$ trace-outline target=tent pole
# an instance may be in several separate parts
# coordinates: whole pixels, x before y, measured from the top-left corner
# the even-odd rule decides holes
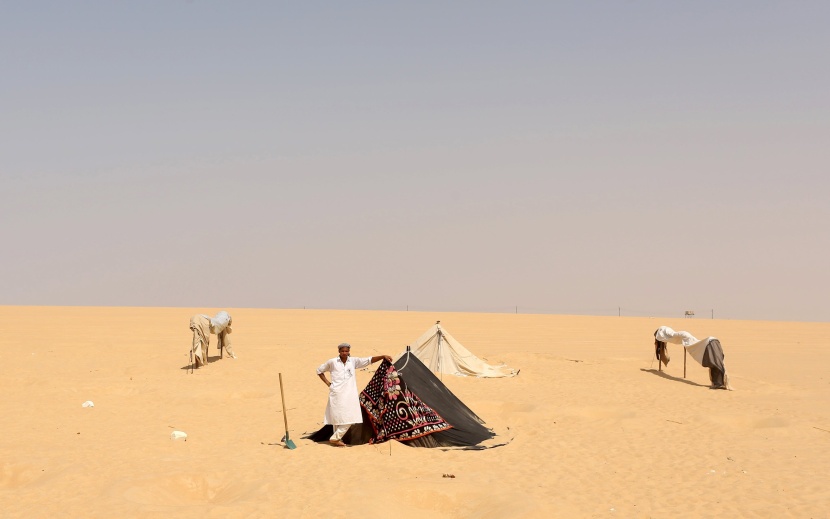
[[[440,326],[440,321],[436,321],[436,326],[438,329],[438,346],[437,350],[438,358],[438,365],[440,380],[443,381],[443,372],[441,364],[442,346],[442,341],[443,335]]]
[[[442,357],[441,358],[442,352],[442,340],[443,336],[439,327],[438,349],[438,364],[439,368],[440,380],[443,381],[443,371],[441,363]]]
[[[685,380],[686,377],[686,364],[687,352],[684,346],[684,372],[683,376]]]

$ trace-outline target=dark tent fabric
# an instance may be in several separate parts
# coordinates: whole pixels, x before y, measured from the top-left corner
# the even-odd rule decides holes
[[[423,439],[422,446],[434,447],[441,446],[474,446],[495,436],[492,430],[484,426],[484,421],[480,418],[448,389],[439,378],[414,355],[408,351],[395,362],[395,367],[418,397],[445,419],[454,428],[429,435]]]
[[[707,345],[703,357],[702,366],[709,368],[709,376],[713,388],[722,388],[726,387],[724,380],[725,376],[724,359],[724,353],[719,339],[711,339]]]
[[[401,441],[410,441],[431,434],[450,429],[451,425],[412,392],[392,364],[384,360],[359,397],[360,403],[364,414],[369,416],[369,423],[372,427],[373,433],[370,443],[381,443],[390,439]]]
[[[407,445],[423,447],[474,447],[485,440],[493,438],[495,434],[483,425],[483,421],[451,392],[416,356],[408,354],[401,357],[392,367],[387,361],[383,361],[370,382],[360,396],[363,418],[363,424],[353,424],[342,440],[348,445],[357,445],[367,443],[379,443],[393,438]],[[332,425],[325,425],[319,430],[304,437],[317,442],[327,441],[332,433]],[[400,387],[400,396],[396,398],[389,398],[389,377],[392,372],[396,376]],[[378,385],[384,384],[384,380],[388,381],[382,394],[384,402],[379,401]],[[406,399],[400,397],[406,394]]]

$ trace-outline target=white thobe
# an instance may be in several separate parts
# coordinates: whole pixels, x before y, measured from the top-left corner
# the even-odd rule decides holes
[[[369,366],[371,362],[371,357],[357,358],[350,356],[344,364],[338,356],[325,362],[317,368],[317,375],[329,372],[331,377],[330,391],[324,419],[324,424],[340,425],[345,424],[362,423],[362,415],[359,401],[356,378],[356,370]]]

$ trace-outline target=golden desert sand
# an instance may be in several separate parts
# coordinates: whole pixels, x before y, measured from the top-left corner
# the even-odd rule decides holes
[[[239,359],[218,359],[213,336],[210,366],[188,374],[191,314],[215,314],[217,308],[4,307],[0,323],[2,439],[0,445],[0,515],[7,517],[241,517],[488,518],[587,517],[799,517],[830,517],[830,323],[816,323],[469,313],[233,309],[233,344]],[[444,383],[495,430],[504,446],[482,451],[417,449],[396,442],[339,449],[300,438],[321,425],[328,390],[315,374],[316,366],[335,355],[338,342],[351,342],[353,355],[398,354],[439,318],[447,331],[478,356],[522,370],[518,378],[478,379],[444,376]],[[660,324],[721,340],[734,391],[710,390],[707,370],[690,359],[684,381],[682,347],[669,344],[672,361],[662,374],[653,358],[653,332]],[[290,434],[298,449],[285,449],[278,374],[283,373]],[[187,441],[170,439],[174,429],[188,433]],[[361,389],[372,374],[359,372]]]

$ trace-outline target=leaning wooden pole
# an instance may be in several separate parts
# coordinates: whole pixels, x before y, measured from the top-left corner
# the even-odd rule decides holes
[[[287,419],[287,411],[285,403],[284,393],[283,386],[282,375],[283,374],[279,373],[279,377],[281,397],[282,403],[284,420],[285,428],[285,447],[289,449],[296,449],[296,446],[289,436],[288,426]]]
[[[284,396],[283,385],[281,373],[279,373],[279,378],[281,394],[281,397],[283,409],[284,422],[286,433],[286,438],[288,438],[288,429],[287,416]]]

